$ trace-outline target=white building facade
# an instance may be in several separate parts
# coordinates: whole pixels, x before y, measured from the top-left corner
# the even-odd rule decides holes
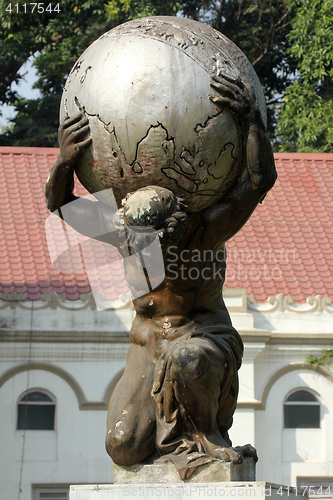
[[[56,293],[46,294],[39,300],[28,301],[16,293],[2,295],[0,299],[0,446],[0,500],[20,500],[67,499],[69,484],[111,483],[113,479],[112,462],[104,449],[107,409],[111,394],[124,369],[129,341],[127,335],[135,313],[131,308],[97,311],[91,294],[81,296],[81,300],[71,301]],[[321,356],[322,349],[329,349],[333,339],[333,308],[327,298],[317,296],[300,305],[294,304],[290,298],[282,295],[271,297],[267,303],[256,304],[248,298],[245,289],[225,289],[225,300],[235,326],[242,336],[245,346],[243,364],[240,370],[240,395],[230,435],[234,445],[253,444],[258,450],[257,480],[287,485],[312,485],[325,494],[333,491],[333,374],[330,367],[315,367],[304,363],[308,355]],[[22,428],[23,413],[29,428]],[[42,417],[44,428],[40,429],[38,415]]]

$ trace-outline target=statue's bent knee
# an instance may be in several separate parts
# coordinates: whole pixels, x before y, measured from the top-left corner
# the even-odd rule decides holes
[[[109,429],[106,436],[105,445],[107,452],[115,463],[119,465],[133,465],[142,461],[149,457],[155,450],[155,421],[150,421],[150,424],[144,433],[137,432],[133,432],[133,429],[125,431],[120,428]]]
[[[126,434],[121,430],[114,429],[114,430],[108,430],[105,442],[106,450],[114,462],[119,465],[131,465],[138,462],[138,457],[136,456],[134,443],[133,437]]]
[[[209,362],[209,357],[203,348],[192,341],[186,341],[174,348],[172,355],[172,375],[176,380],[180,378],[187,378],[191,380],[200,378],[204,376],[207,370]]]

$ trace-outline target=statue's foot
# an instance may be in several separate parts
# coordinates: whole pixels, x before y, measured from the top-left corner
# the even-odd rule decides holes
[[[254,462],[256,462],[258,461],[258,457],[256,449],[251,445],[249,444],[245,444],[247,445],[239,446],[235,447],[234,449],[241,453],[243,458],[244,457],[253,458]]]
[[[219,432],[213,434],[204,436],[204,445],[205,453],[209,456],[218,460],[225,462],[242,463],[243,457],[241,450],[238,450],[230,446],[222,437]]]
[[[218,460],[225,462],[231,462],[237,464],[243,463],[243,457],[248,457],[252,458],[257,463],[258,459],[257,453],[255,448],[249,444],[242,446],[232,447],[227,444],[220,436],[209,436],[213,439],[208,439],[205,436],[205,450],[206,454]]]
[[[237,464],[242,463],[243,461],[243,457],[241,453],[239,451],[232,447],[215,447],[215,445],[213,449],[210,448],[206,449],[206,454],[220,461],[225,462],[231,462]]]

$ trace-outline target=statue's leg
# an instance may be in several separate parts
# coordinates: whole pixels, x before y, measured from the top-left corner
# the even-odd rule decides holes
[[[227,440],[222,437],[218,422],[221,418],[220,414],[224,406],[226,410],[224,417],[225,422],[232,422],[232,415],[235,409],[237,394],[233,394],[230,390],[232,386],[231,380],[237,378],[237,371],[230,352],[225,352],[207,338],[197,337],[185,340],[174,347],[172,354],[171,373],[176,401],[182,405],[192,421],[196,429],[197,436],[193,436],[201,445],[207,455],[226,461],[232,461],[237,463],[242,461],[242,454],[240,450],[231,447],[226,433]],[[225,392],[226,387],[230,388]]]
[[[132,465],[143,461],[153,454],[156,449],[155,434],[156,421],[155,410],[151,395],[154,367],[147,354],[145,348],[131,343],[128,353],[125,371],[117,385],[111,397],[108,414],[106,444],[106,450],[116,464],[123,465]]]

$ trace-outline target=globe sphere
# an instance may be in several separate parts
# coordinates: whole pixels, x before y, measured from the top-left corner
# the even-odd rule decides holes
[[[90,193],[111,189],[118,204],[129,193],[150,185],[163,186],[184,198],[189,211],[196,212],[211,206],[224,196],[241,173],[241,159],[244,152],[237,117],[226,107],[217,106],[208,97],[216,92],[210,85],[213,74],[241,79],[255,98],[264,122],[267,120],[263,91],[253,67],[239,48],[223,35],[210,27],[198,22],[182,18],[161,16],[137,19],[116,27],[103,35],[88,47],[71,70],[64,89],[60,110],[60,119],[82,112],[88,117],[92,142],[83,152],[76,167],[76,175]]]

